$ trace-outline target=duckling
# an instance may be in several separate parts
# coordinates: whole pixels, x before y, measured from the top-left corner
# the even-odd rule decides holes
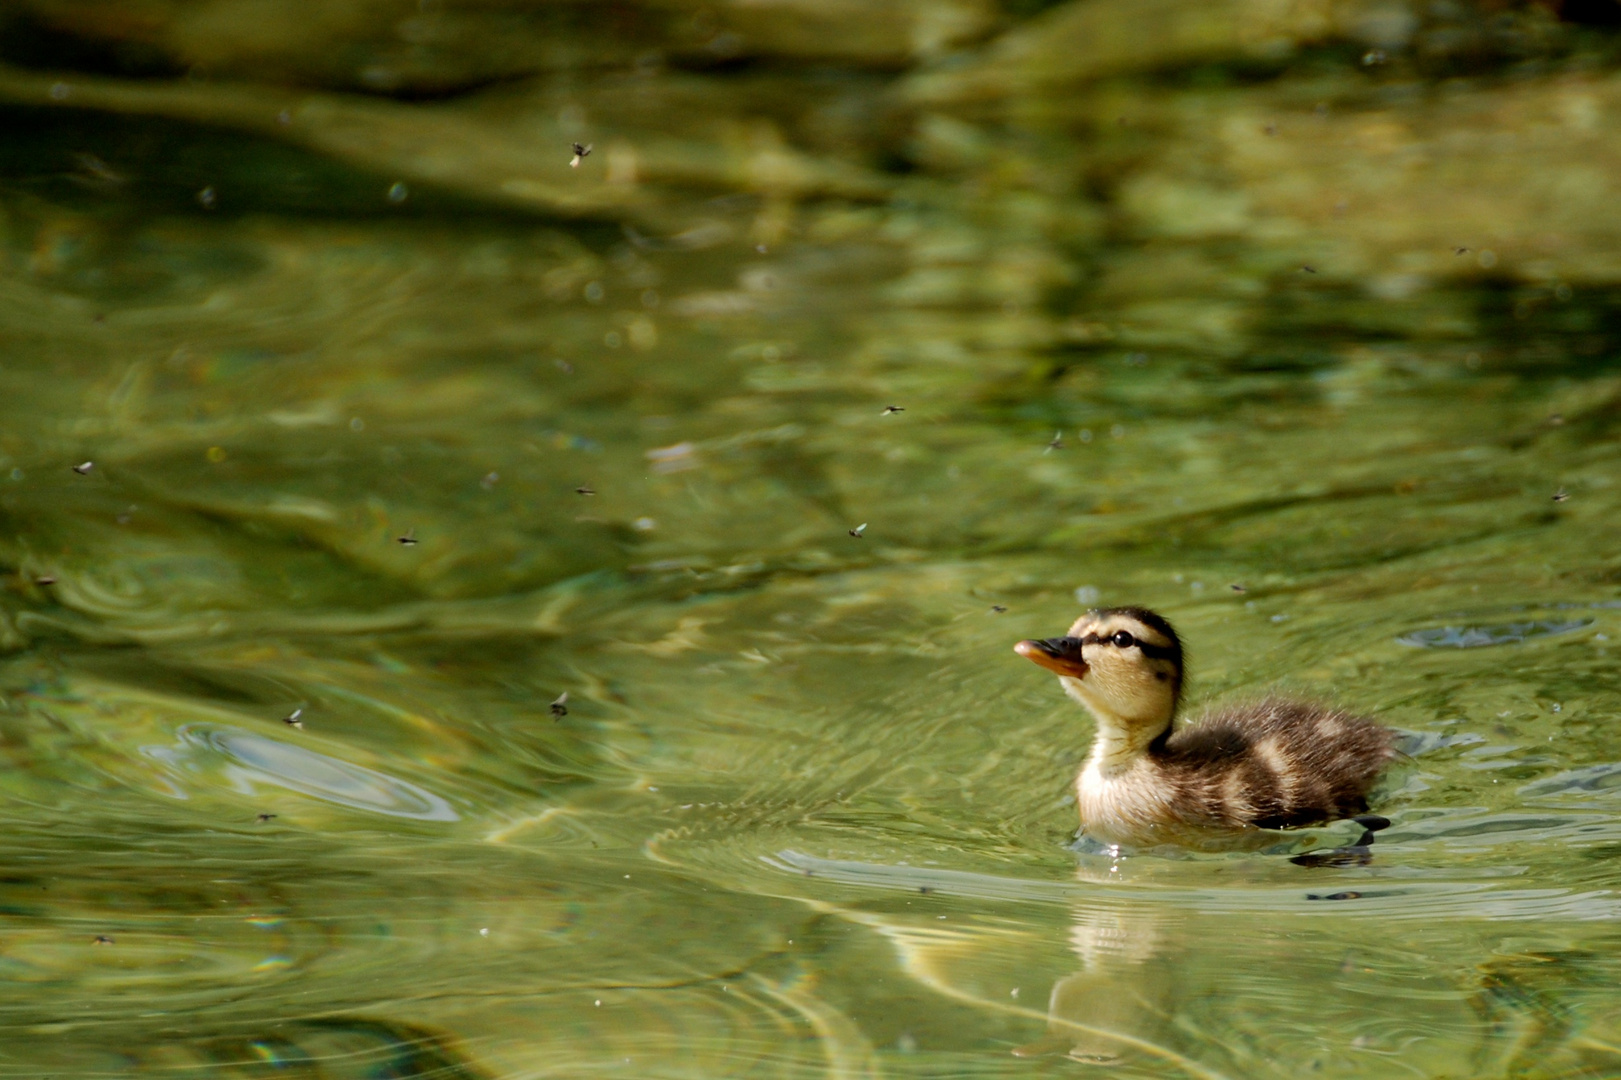
[[[1325,705],[1272,698],[1207,715],[1183,728],[1174,725],[1183,682],[1183,648],[1169,621],[1145,608],[1124,607],[1088,610],[1062,638],[1018,641],[1015,652],[1056,673],[1066,693],[1085,707],[1098,722],[1093,749],[1077,780],[1078,807],[1084,832],[1106,843],[1171,838],[1202,827],[1233,829],[1302,826],[1365,813],[1367,791],[1395,753],[1393,732],[1377,723]]]

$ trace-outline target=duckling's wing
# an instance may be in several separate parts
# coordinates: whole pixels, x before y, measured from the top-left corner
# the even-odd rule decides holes
[[[1394,755],[1393,732],[1370,720],[1329,706],[1273,698],[1211,714],[1171,735],[1165,741],[1160,758],[1167,775],[1173,778],[1184,802],[1229,823],[1276,827],[1306,824],[1345,817],[1367,810],[1366,793]]]

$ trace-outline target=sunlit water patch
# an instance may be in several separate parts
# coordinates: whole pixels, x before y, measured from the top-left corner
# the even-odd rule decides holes
[[[455,821],[460,817],[448,801],[418,785],[306,748],[238,729],[191,723],[178,729],[174,746],[144,746],[142,751],[181,775],[191,777],[214,774],[241,794],[253,796],[259,785],[271,785],[355,809],[397,817],[431,821]]]

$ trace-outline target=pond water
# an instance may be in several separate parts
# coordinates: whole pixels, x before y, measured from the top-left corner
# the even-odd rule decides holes
[[[897,60],[881,26],[852,29],[846,52],[749,23],[696,30],[652,4],[607,69],[472,47],[413,68],[387,49],[334,68],[196,28],[131,30],[100,6],[37,4],[0,80],[0,1022],[0,1076],[393,1078],[1039,1076],[1621,1076],[1621,679],[1621,373],[1616,309],[1621,87],[1603,30],[1476,12],[1294,34],[1282,52],[1222,40],[1196,50],[1063,55],[1068,9],[950,7],[966,20],[926,53]],[[1354,842],[1350,822],[1282,835],[1259,852],[1098,855],[1077,847],[1072,785],[1091,725],[1012,644],[1059,633],[1092,604],[1144,604],[1168,616],[1188,642],[1191,708],[1280,689],[1373,714],[1405,734],[1373,805],[1392,820],[1365,863],[1295,865],[1289,855]],[[605,48],[584,16],[558,40]]]

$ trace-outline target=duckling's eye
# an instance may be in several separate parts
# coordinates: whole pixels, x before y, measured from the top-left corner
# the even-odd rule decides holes
[[[1131,648],[1136,642],[1132,635],[1126,631],[1122,630],[1116,632],[1110,639],[1113,645],[1119,648]]]

